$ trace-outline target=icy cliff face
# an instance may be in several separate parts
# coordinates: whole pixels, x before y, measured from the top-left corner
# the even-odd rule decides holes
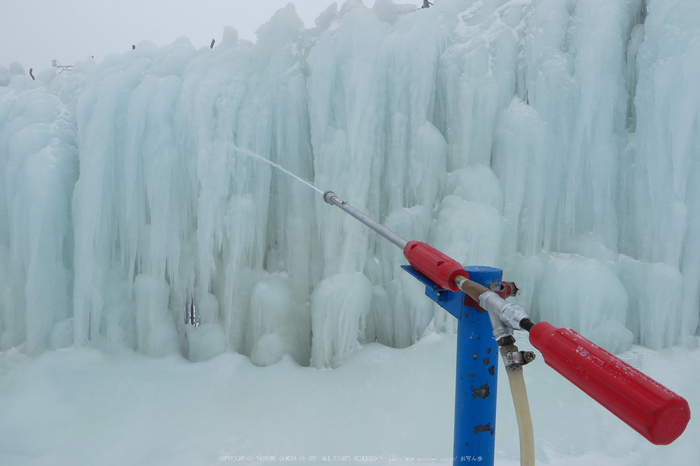
[[[178,352],[198,361],[230,349],[245,354],[257,365],[273,364],[287,353],[306,366],[337,367],[360,342],[375,341],[404,348],[417,340],[431,324],[438,331],[454,331],[454,320],[424,297],[420,284],[401,270],[402,252],[339,210],[326,205],[315,191],[249,155],[256,152],[339,196],[406,238],[427,241],[466,264],[498,266],[526,287],[521,302],[535,318],[574,328],[613,351],[625,350],[634,340],[653,349],[695,341],[700,301],[700,186],[700,112],[700,9],[694,0],[493,1],[445,0],[415,13],[381,0],[370,10],[357,0],[349,0],[339,10],[332,6],[318,18],[316,28],[305,31],[292,6],[281,10],[261,29],[256,44],[239,41],[235,30],[226,30],[221,45],[197,50],[184,38],[160,49],[148,43],[99,63],[77,63],[70,73],[43,72],[35,81],[6,69],[0,92],[0,350],[23,344],[30,353],[77,344],[122,345],[154,356]],[[199,329],[184,324],[184,306],[193,295],[202,319]]]

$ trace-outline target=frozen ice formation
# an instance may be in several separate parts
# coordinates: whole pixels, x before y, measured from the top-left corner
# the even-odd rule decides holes
[[[0,350],[21,346],[30,354],[77,344],[120,345],[153,355],[178,353],[198,361],[230,349],[248,355],[256,365],[273,364],[288,355],[301,364],[323,368],[341,365],[359,343],[375,341],[400,348],[413,344],[432,323],[437,331],[454,331],[454,321],[422,295],[421,286],[401,270],[402,252],[339,210],[329,207],[313,190],[244,153],[252,150],[323,189],[329,189],[408,239],[428,241],[465,264],[498,266],[525,286],[519,302],[535,318],[574,328],[610,350],[623,351],[634,341],[654,349],[696,341],[700,295],[700,13],[695,0],[570,1],[566,0],[443,0],[429,9],[411,12],[384,0],[371,9],[354,0],[322,13],[315,28],[307,30],[289,5],[259,29],[257,43],[239,41],[234,29],[228,29],[220,46],[196,48],[184,37],[161,49],[147,42],[121,55],[76,64],[69,73],[41,72],[33,82],[17,63],[0,70]],[[194,295],[202,320],[199,329],[184,325],[184,303]]]

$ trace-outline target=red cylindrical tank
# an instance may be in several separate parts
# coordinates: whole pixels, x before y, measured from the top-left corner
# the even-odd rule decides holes
[[[682,434],[690,420],[690,409],[686,400],[658,383],[612,354],[596,345],[571,329],[559,329],[546,322],[535,324],[530,333],[530,341],[542,354],[546,363],[654,444],[659,445],[668,445]]]
[[[409,263],[417,270],[441,287],[447,289],[454,291],[461,291],[454,281],[459,274],[468,279],[469,274],[460,263],[431,246],[426,243],[417,241],[409,241],[404,249],[404,254]]]

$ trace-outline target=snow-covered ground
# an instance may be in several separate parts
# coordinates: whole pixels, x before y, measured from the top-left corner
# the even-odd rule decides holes
[[[288,357],[270,367],[255,367],[248,358],[231,352],[194,364],[178,356],[154,358],[115,348],[72,348],[49,352],[33,359],[13,349],[0,355],[0,463],[7,466],[145,465],[279,464],[286,459],[299,463],[334,464],[451,464],[454,398],[456,336],[431,333],[409,348],[395,349],[375,343],[362,346],[338,369],[322,370],[300,366]],[[549,368],[541,358],[526,367],[526,379],[533,417],[538,463],[556,466],[643,466],[695,464],[700,457],[700,426],[693,418],[684,434],[672,445],[661,447],[652,445]],[[700,404],[700,351],[671,350],[653,351],[637,346],[620,357],[688,398],[691,407]],[[517,427],[508,385],[502,366],[499,379],[496,445],[496,464],[502,466],[518,465]],[[528,348],[526,336],[520,335],[521,348]]]

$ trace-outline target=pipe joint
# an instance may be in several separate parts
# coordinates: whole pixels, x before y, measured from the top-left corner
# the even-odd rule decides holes
[[[503,341],[501,340],[508,337],[512,337],[513,333],[513,329],[508,326],[504,323],[496,316],[492,313],[488,313],[490,319],[493,330],[493,336],[496,341]]]
[[[520,322],[524,319],[529,319],[528,315],[522,307],[508,302],[493,291],[485,291],[479,295],[479,303],[482,308],[496,315],[507,325],[516,330],[521,330]]]

